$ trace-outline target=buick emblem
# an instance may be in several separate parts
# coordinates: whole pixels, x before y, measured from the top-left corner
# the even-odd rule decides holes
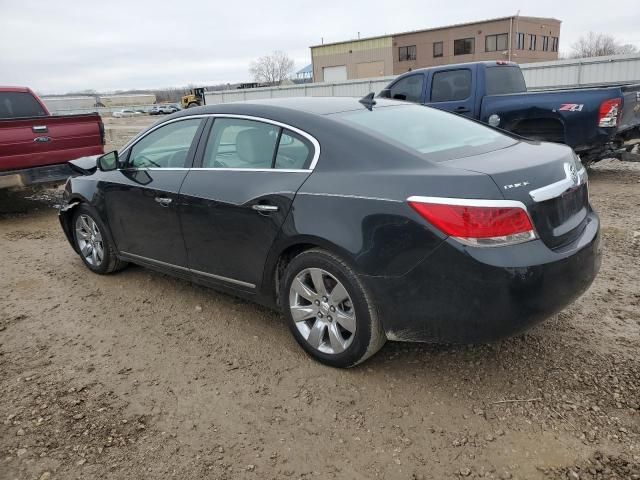
[[[579,178],[577,170],[575,166],[576,165],[570,164],[569,167],[569,171],[568,171],[570,179],[571,179],[574,185],[578,185],[579,183]]]

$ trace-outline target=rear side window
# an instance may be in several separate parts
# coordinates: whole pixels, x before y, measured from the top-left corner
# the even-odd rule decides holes
[[[431,90],[431,102],[457,101],[467,99],[471,93],[471,71],[468,69],[453,70],[438,72],[433,75]]]
[[[411,75],[397,81],[390,89],[390,98],[400,100],[402,100],[419,103],[422,101],[422,94],[424,82],[424,75],[420,74],[416,75]]]
[[[487,95],[494,95],[526,92],[526,84],[522,72],[518,67],[510,66],[496,66],[485,68],[486,90]]]
[[[291,131],[285,129],[282,132],[274,165],[276,169],[302,169],[307,167],[311,159],[312,153],[312,149],[307,140]]]
[[[0,92],[0,118],[5,119],[10,118],[48,116],[37,100],[29,92]]]
[[[257,121],[232,118],[218,118],[214,122],[207,144],[204,155],[203,164],[204,168],[270,169],[278,140],[280,127]]]

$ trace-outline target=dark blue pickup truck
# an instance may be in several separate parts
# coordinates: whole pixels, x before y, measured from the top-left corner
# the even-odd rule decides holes
[[[411,71],[398,77],[381,92],[378,96],[420,103],[467,116],[528,138],[568,144],[579,154],[584,164],[589,164],[604,158],[631,156],[640,158],[637,154],[631,153],[640,135],[640,85],[627,85],[528,92],[523,75],[517,64],[503,61],[491,61],[439,66]]]

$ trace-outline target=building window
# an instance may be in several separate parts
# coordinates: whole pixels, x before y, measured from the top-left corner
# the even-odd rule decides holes
[[[558,41],[559,41],[558,37],[552,37],[552,51],[557,52],[558,50]]]
[[[416,47],[414,44],[413,46],[409,46],[399,47],[399,61],[409,61],[416,60]]]
[[[485,38],[485,52],[503,51],[508,49],[508,33],[503,33],[505,34],[487,35]]]
[[[549,37],[547,36],[543,36],[542,39],[542,50],[544,51],[548,51],[549,49]]]
[[[475,48],[475,38],[466,38],[464,39],[460,39],[454,40],[454,55],[474,54]]]
[[[524,50],[525,48],[525,34],[523,33],[517,33],[517,44],[516,48],[519,50]]]
[[[529,45],[528,49],[531,50],[536,50],[536,35],[534,34],[529,34]]]
[[[433,57],[442,57],[443,55],[443,42],[434,42],[433,45]]]

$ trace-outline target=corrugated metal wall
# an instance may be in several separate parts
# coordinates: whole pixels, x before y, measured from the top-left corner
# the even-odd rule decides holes
[[[640,54],[613,56],[543,62],[521,65],[528,88],[532,90],[623,83],[640,83]],[[395,77],[390,76],[361,80],[352,80],[336,83],[310,83],[304,85],[210,92],[206,93],[206,104],[215,104],[246,100],[285,97],[314,96],[352,96],[361,97],[372,91],[377,93],[382,89]]]

